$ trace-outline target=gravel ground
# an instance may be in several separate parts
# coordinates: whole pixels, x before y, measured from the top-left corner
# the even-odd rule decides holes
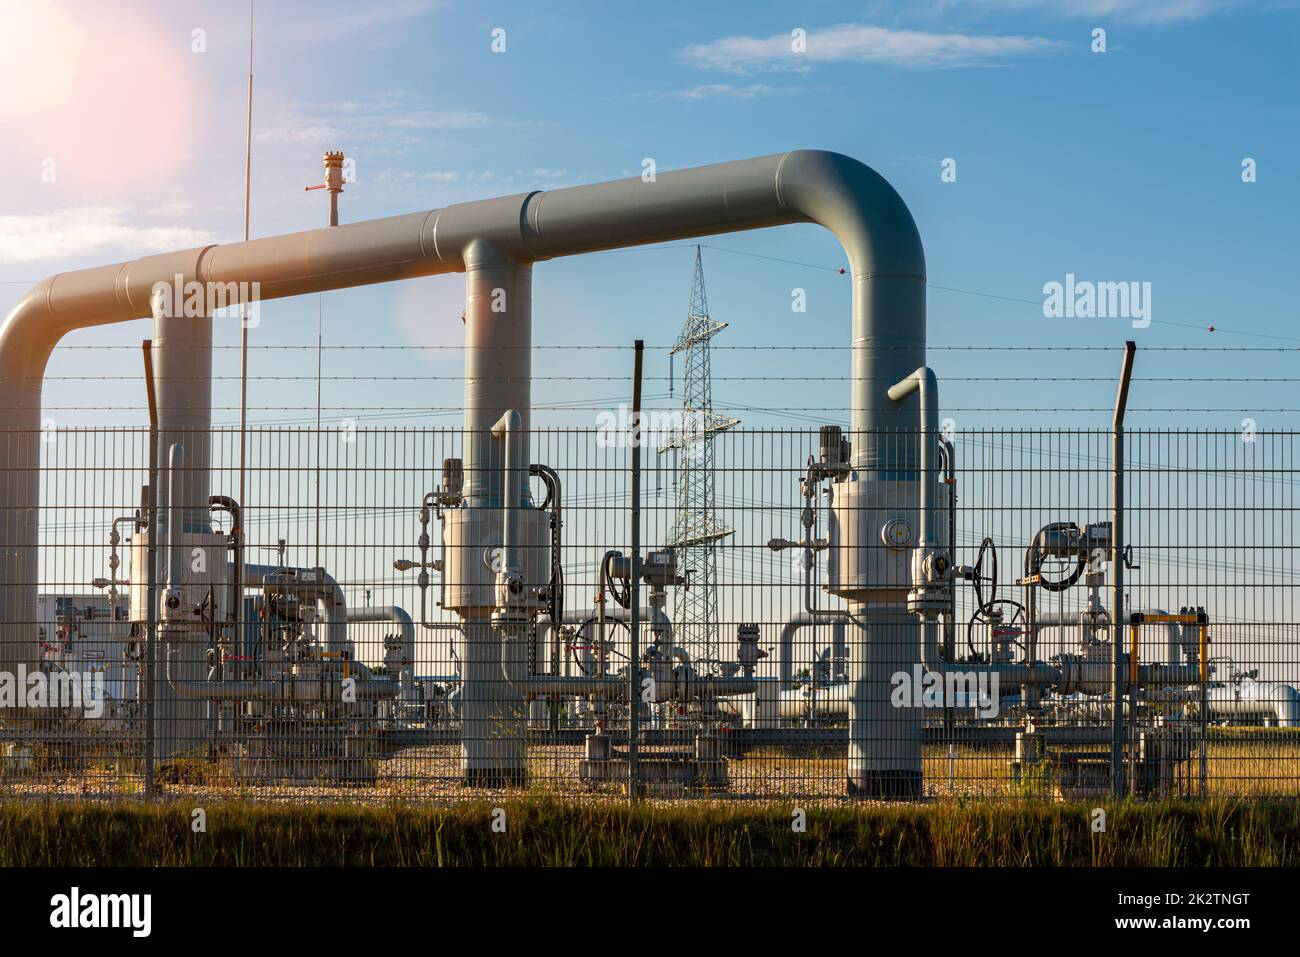
[[[195,764],[200,771],[180,781],[160,779],[162,794],[172,797],[233,798],[268,801],[336,801],[346,803],[435,803],[478,802],[527,794],[576,798],[621,795],[622,782],[590,783],[578,778],[584,750],[581,746],[534,746],[529,749],[530,785],[526,793],[520,789],[469,787],[461,783],[461,758],[458,744],[410,748],[376,764],[377,776],[371,783],[345,784],[311,780],[310,772],[299,782],[241,780],[230,768]],[[729,785],[725,790],[686,789],[679,785],[655,785],[644,795],[654,801],[683,802],[751,800],[775,802],[799,801],[802,807],[844,801],[845,755],[760,750],[727,762]],[[928,798],[1009,798],[1026,793],[1011,778],[1009,752],[987,750],[960,754],[952,761],[936,750],[925,757],[925,793]],[[142,774],[91,765],[58,773],[12,772],[0,774],[0,796],[39,800],[56,798],[105,799],[143,796]],[[1211,753],[1212,793],[1278,794],[1296,792],[1296,777],[1291,773],[1300,763],[1254,753],[1244,757],[1225,747]],[[653,760],[658,748],[642,748],[643,759]],[[1049,781],[1043,796],[1058,797]]]

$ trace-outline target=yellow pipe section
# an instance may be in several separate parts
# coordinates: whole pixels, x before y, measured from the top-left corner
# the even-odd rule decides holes
[[[1139,626],[1135,624],[1130,627],[1131,638],[1130,645],[1129,678],[1130,682],[1130,694],[1136,693],[1138,682],[1139,667],[1138,660]]]

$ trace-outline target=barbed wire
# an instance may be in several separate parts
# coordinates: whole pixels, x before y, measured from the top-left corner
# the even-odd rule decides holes
[[[471,346],[463,344],[387,344],[365,343],[303,344],[249,344],[251,351],[344,351],[452,351],[461,352],[479,348],[501,351],[516,349],[556,351],[634,351],[634,345],[590,343]],[[940,345],[926,344],[925,352],[979,352],[1002,353],[1027,352],[1084,352],[1117,354],[1122,350],[1117,346],[1079,345],[1064,344],[1039,346],[1018,344],[991,345],[986,342],[981,344]],[[797,343],[731,344],[710,342],[710,351],[846,352],[844,345]],[[1300,347],[1254,346],[1236,346],[1140,345],[1139,352],[1169,352],[1300,353]],[[70,343],[57,346],[56,351],[98,351],[125,350],[139,353],[139,344],[82,344]],[[240,350],[239,344],[188,345],[170,345],[169,349]],[[916,346],[872,346],[874,352],[913,351]],[[671,351],[676,343],[658,344],[645,343],[644,351]]]

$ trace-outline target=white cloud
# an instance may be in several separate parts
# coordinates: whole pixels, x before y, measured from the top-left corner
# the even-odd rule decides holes
[[[412,170],[384,169],[375,176],[376,182],[396,184],[423,183],[462,183],[468,185],[479,185],[496,182],[504,184],[521,183],[531,185],[542,183],[554,184],[565,180],[571,175],[567,169],[535,168],[527,170],[517,169],[508,173],[499,173],[489,170]]]
[[[385,3],[363,4],[354,3],[346,5],[345,12],[325,12],[314,6],[310,15],[304,17],[298,27],[301,37],[310,41],[329,40],[346,37],[373,28],[420,17],[432,11],[439,4],[434,0],[389,0]]]
[[[320,143],[328,141],[332,143],[343,139],[347,134],[338,127],[306,123],[299,125],[288,123],[277,123],[268,129],[257,132],[254,138],[258,143],[273,144]]]
[[[455,170],[429,170],[421,171],[385,169],[376,175],[376,181],[383,183],[391,182],[396,183],[426,182],[447,183],[459,182],[463,179],[472,180],[476,174],[472,173],[465,173]]]
[[[425,129],[459,129],[484,126],[490,123],[489,117],[479,112],[462,110],[450,111],[438,111],[420,110],[389,118],[384,124],[396,128]]]
[[[484,113],[465,109],[438,110],[414,108],[411,94],[400,91],[389,91],[369,100],[348,100],[337,106],[327,104],[296,102],[290,104],[256,134],[255,139],[260,143],[293,145],[305,143],[345,149],[362,144],[388,147],[420,144],[419,134],[425,131],[470,129],[493,125],[493,118]]]
[[[1040,12],[1070,19],[1090,18],[1095,19],[1106,18],[1137,23],[1160,24],[1197,20],[1240,5],[1240,0],[941,0],[940,6],[946,8],[982,9],[988,11]]]
[[[749,100],[761,96],[780,92],[777,88],[764,84],[737,85],[722,83],[715,84],[702,84],[683,89],[657,94],[666,98],[691,101],[714,99]]]
[[[143,225],[131,220],[134,211],[127,207],[103,205],[72,207],[56,211],[23,215],[0,215],[0,265],[10,265],[65,261],[104,251],[116,259],[201,246],[221,241],[205,230],[171,225]]]
[[[806,69],[815,64],[850,62],[881,63],[911,68],[941,68],[999,64],[1013,57],[1054,53],[1066,47],[1058,41],[1032,36],[937,33],[852,24],[807,30],[805,51],[794,53],[792,36],[788,32],[765,38],[736,36],[687,47],[680,56],[690,65],[739,74],[766,69]]]

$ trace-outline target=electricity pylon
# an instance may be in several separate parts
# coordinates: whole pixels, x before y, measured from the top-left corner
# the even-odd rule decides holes
[[[674,615],[675,643],[685,648],[703,668],[719,661],[719,616],[716,568],[717,543],[734,532],[717,520],[714,481],[714,436],[737,425],[739,420],[714,414],[712,407],[710,357],[710,340],[729,324],[712,320],[709,315],[700,248],[697,244],[688,316],[670,356],[685,354],[685,370],[680,421],[659,453],[673,453],[675,496],[675,517],[668,545],[675,550],[678,571],[687,577],[686,586],[675,588]]]

